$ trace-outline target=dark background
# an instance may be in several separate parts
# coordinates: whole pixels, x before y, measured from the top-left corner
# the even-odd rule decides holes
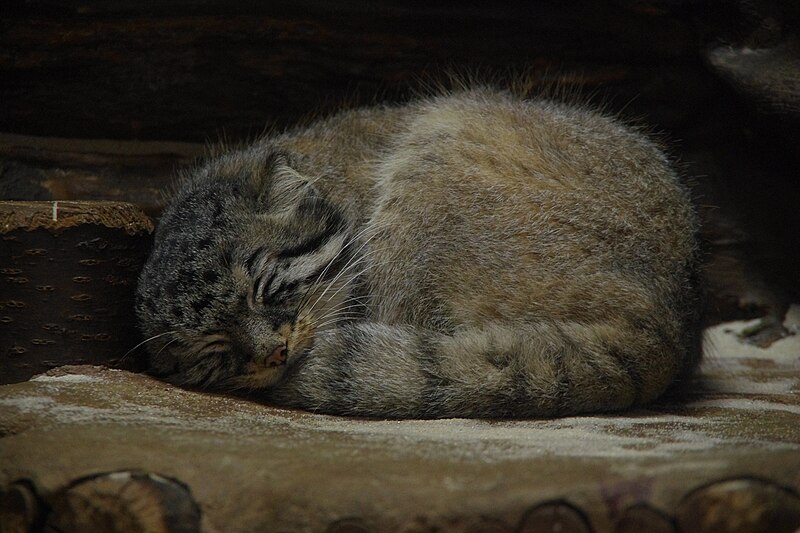
[[[800,301],[800,216],[799,201],[800,61],[796,36],[800,4],[790,1],[609,0],[601,2],[371,1],[367,0],[270,2],[68,0],[19,2],[6,9],[0,24],[0,196],[4,199],[108,199],[134,201],[156,217],[174,169],[202,153],[204,144],[222,139],[238,141],[349,105],[405,100],[449,71],[505,82],[525,76],[543,90],[559,83],[628,120],[647,124],[668,145],[692,185],[703,220],[710,292],[707,319],[767,316],[767,326],[750,340],[764,344],[787,332],[778,325],[789,303]]]

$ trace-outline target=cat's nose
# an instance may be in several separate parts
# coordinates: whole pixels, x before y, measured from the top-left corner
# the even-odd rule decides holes
[[[280,366],[286,364],[287,356],[287,348],[285,344],[283,344],[275,348],[271,355],[266,358],[265,362],[267,367],[273,367]]]

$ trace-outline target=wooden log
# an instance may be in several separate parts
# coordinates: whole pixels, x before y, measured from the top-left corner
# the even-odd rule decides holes
[[[200,531],[200,509],[185,486],[175,481],[153,474],[138,472],[113,472],[83,480],[56,495],[53,500],[51,510],[45,522],[44,531],[50,533],[76,533],[94,531],[102,531],[110,533],[196,533]]]
[[[348,518],[346,519],[338,520],[328,526],[325,533],[369,533],[372,531],[362,520],[355,518]]]
[[[281,128],[309,115],[339,107],[344,100],[366,105],[382,94],[382,100],[402,99],[429,73],[448,68],[470,71],[488,69],[498,72],[535,70],[569,72],[571,80],[583,79],[592,89],[603,83],[624,83],[628,88],[619,105],[640,94],[634,106],[647,99],[649,88],[684,99],[691,93],[669,89],[656,65],[666,62],[680,80],[680,88],[703,73],[695,54],[696,39],[690,21],[673,16],[668,10],[634,11],[612,2],[483,3],[403,6],[391,1],[350,0],[334,4],[312,1],[251,4],[245,13],[225,2],[168,3],[143,9],[138,2],[89,2],[37,3],[10,15],[0,28],[0,68],[7,75],[0,77],[0,130],[43,135],[158,139],[205,140],[222,130],[237,137],[257,135],[267,123]]]
[[[481,517],[470,520],[460,531],[463,533],[512,533],[512,528],[502,520],[485,517]]]
[[[800,44],[791,42],[768,48],[754,49],[747,47],[717,47],[706,53],[711,67],[737,90],[753,101],[759,109],[766,113],[786,116],[795,121],[800,121]]]
[[[202,144],[162,141],[122,141],[103,139],[52,138],[0,133],[0,198],[8,200],[103,200],[135,203],[152,217],[161,210],[167,188],[174,181],[177,168],[188,164],[205,153],[207,148]]]
[[[626,509],[615,525],[614,533],[637,533],[641,532],[656,533],[676,533],[676,527],[672,518],[647,504],[636,504]]]
[[[735,533],[739,532],[760,533],[793,533],[800,529],[800,497],[792,491],[765,480],[755,479],[735,479],[722,481],[694,490],[683,499],[676,511],[676,518],[680,531],[689,531],[697,533]]]
[[[558,501],[540,504],[525,513],[517,530],[520,533],[589,533],[593,531],[584,513],[566,502]]]
[[[148,217],[132,204],[109,202],[4,202],[0,203],[0,272],[2,283],[0,302],[0,384],[22,381],[56,366],[67,364],[102,364],[135,367],[135,359],[119,360],[134,345],[139,337],[133,311],[136,279],[150,246],[153,227]]]
[[[43,507],[40,503],[32,484],[26,481],[22,480],[13,483],[6,488],[0,490],[0,530],[4,533],[26,533],[37,529],[42,526],[41,521],[43,511]]]

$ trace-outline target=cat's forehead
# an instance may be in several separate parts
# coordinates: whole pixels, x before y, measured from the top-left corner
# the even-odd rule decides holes
[[[215,227],[232,222],[241,210],[250,206],[252,194],[244,180],[206,178],[198,181],[180,191],[172,200],[164,215],[163,220],[172,224],[193,223],[206,227]]]
[[[156,261],[149,271],[144,272],[140,280],[142,287],[137,305],[138,314],[147,334],[153,334],[168,330],[194,335],[222,329],[230,322],[232,314],[237,308],[237,303],[241,298],[240,291],[230,273],[225,271],[217,260],[202,260],[188,264],[159,265]]]
[[[174,261],[199,260],[217,252],[239,235],[249,213],[252,209],[250,196],[241,182],[234,180],[203,180],[182,190],[175,196],[159,222],[153,254],[163,261]]]

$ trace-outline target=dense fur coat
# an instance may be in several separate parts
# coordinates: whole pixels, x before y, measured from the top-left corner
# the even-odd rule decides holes
[[[155,248],[141,276],[137,308],[143,331],[154,339],[147,343],[151,371],[178,383],[226,389],[261,390],[269,402],[327,413],[383,417],[536,417],[621,409],[656,398],[679,376],[685,375],[699,359],[697,223],[689,198],[665,155],[645,136],[600,113],[543,99],[527,100],[493,89],[473,89],[399,106],[352,110],[213,158],[189,172],[158,226]]]

